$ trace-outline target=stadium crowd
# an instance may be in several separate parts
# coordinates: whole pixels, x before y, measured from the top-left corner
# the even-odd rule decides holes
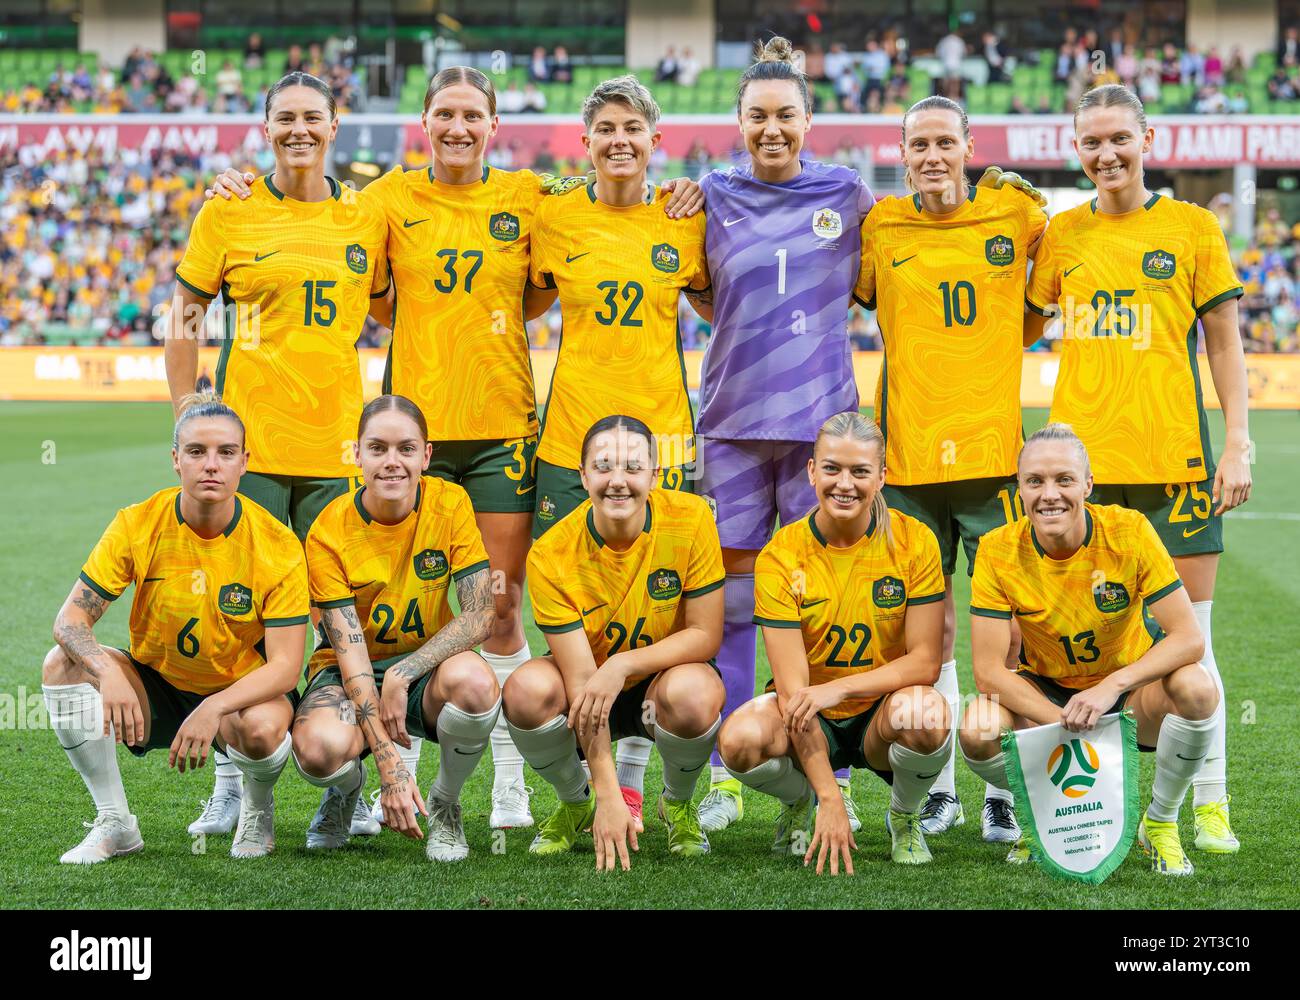
[[[0,248],[0,346],[71,342],[101,345],[141,346],[154,343],[153,319],[166,309],[190,223],[202,199],[203,181],[232,163],[226,153],[196,157],[162,152],[150,157],[125,148],[107,159],[97,149],[84,156],[57,155],[45,163],[23,167],[12,157],[0,161],[0,224],[7,236]],[[1248,352],[1300,352],[1300,223],[1289,227],[1277,208],[1261,209],[1254,244],[1233,253],[1247,293],[1242,301],[1242,331]],[[874,315],[854,306],[849,329],[855,349],[880,349],[879,329]],[[557,308],[529,324],[530,342],[539,349],[557,347],[561,320]],[[703,349],[711,328],[683,303],[680,318],[684,349]],[[554,161],[519,163],[509,144],[498,144],[497,165],[579,172],[580,164]],[[359,343],[362,347],[386,347],[389,332],[368,321]],[[688,172],[698,176],[715,164],[702,155]],[[260,173],[270,168],[269,153],[248,167]],[[664,162],[655,174],[666,177],[683,164]]]
[[[206,53],[196,52],[180,64],[138,46],[132,49],[118,71],[105,64],[94,68],[82,61],[70,66],[60,62],[45,74],[30,73],[23,84],[6,88],[0,98],[0,110],[11,113],[187,113],[245,113],[261,109],[269,82],[285,73],[301,69],[329,82],[340,110],[358,109],[364,99],[364,89],[341,39],[332,38],[303,47],[295,44],[272,66],[259,34],[248,36],[242,59],[225,57],[209,62]]]

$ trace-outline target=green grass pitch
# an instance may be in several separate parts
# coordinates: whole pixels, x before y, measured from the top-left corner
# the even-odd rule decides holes
[[[143,854],[92,868],[60,866],[57,856],[78,841],[93,812],[88,795],[49,730],[20,728],[25,703],[39,702],[41,659],[51,644],[51,621],[86,555],[116,509],[175,482],[168,455],[169,411],[163,404],[0,404],[0,468],[6,524],[0,538],[0,576],[8,585],[0,610],[5,649],[0,661],[0,831],[0,905],[11,907],[297,907],[561,907],[958,908],[979,907],[1142,908],[1295,907],[1300,899],[1285,862],[1294,844],[1294,769],[1287,748],[1293,738],[1300,552],[1300,416],[1293,412],[1256,412],[1251,419],[1257,450],[1255,495],[1244,516],[1228,521],[1215,610],[1214,645],[1229,690],[1229,772],[1234,824],[1244,846],[1235,858],[1192,854],[1197,870],[1192,879],[1165,879],[1149,871],[1137,849],[1105,884],[1095,889],[1053,879],[1035,867],[1013,868],[1002,863],[1003,850],[980,841],[978,814],[982,793],[973,774],[958,763],[958,790],[967,811],[967,824],[931,841],[935,862],[911,870],[889,863],[883,819],[888,790],[869,772],[855,773],[854,790],[863,820],[854,878],[817,877],[793,860],[768,854],[776,804],[750,793],[743,823],[715,837],[711,856],[687,862],[667,856],[665,829],[650,817],[631,873],[596,874],[590,841],[568,857],[538,859],[526,853],[531,831],[508,832],[503,853],[495,853],[487,824],[491,770],[487,759],[471,779],[463,799],[471,857],[457,866],[428,863],[421,845],[388,832],[325,855],[307,854],[303,837],[319,794],[288,768],[277,787],[277,851],[269,860],[238,862],[228,857],[229,837],[208,838],[206,854],[195,854],[185,828],[211,787],[211,769],[180,776],[158,752],[141,761],[119,750],[127,793],[147,843]],[[967,577],[958,569],[958,657],[964,694],[971,690],[966,623]],[[124,645],[130,597],[122,597],[99,626],[103,642]],[[545,817],[556,800],[546,784],[532,775],[534,816]],[[420,785],[426,788],[437,764],[432,744],[422,758]],[[646,778],[648,803],[660,789],[657,755]],[[1184,844],[1191,846],[1191,802],[1182,810]],[[1150,757],[1142,767],[1143,805],[1150,788]],[[545,646],[525,612],[533,649]],[[1044,412],[1026,414],[1027,429],[1042,424]],[[760,645],[760,683],[767,676]]]

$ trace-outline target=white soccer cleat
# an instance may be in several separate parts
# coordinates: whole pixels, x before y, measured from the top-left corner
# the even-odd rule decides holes
[[[920,812],[922,831],[927,835],[941,834],[954,827],[964,825],[964,812],[960,802],[954,795],[943,792],[930,792]]]
[[[985,800],[982,818],[982,839],[988,843],[1004,843],[1013,844],[1021,838],[1021,831],[1011,803],[1003,799],[991,798]]]
[[[139,852],[144,847],[136,816],[131,815],[124,821],[114,816],[100,815],[91,823],[82,823],[90,830],[80,844],[66,852],[60,858],[60,863],[88,865],[95,864],[117,857]]]
[[[377,789],[370,794],[370,816],[376,824],[382,826],[384,822],[384,815],[381,800],[381,790]]]
[[[744,806],[740,788],[740,782],[734,780],[713,785],[700,803],[698,813],[700,826],[705,834],[717,833],[740,821],[744,814]]]
[[[233,788],[228,786],[215,789],[211,798],[202,801],[203,809],[199,817],[187,826],[187,831],[191,836],[222,834],[230,833],[234,828],[238,819],[242,796],[240,787],[237,783]]]
[[[862,827],[861,821],[856,810],[856,805],[852,797],[851,787],[847,785],[840,785],[839,789],[841,796],[849,822],[851,832],[856,833],[860,831]]]
[[[335,785],[324,789],[320,804],[309,826],[306,837],[306,847],[311,850],[339,849],[346,845],[350,837],[350,820],[354,815],[355,808],[361,797],[360,787],[350,795],[345,795]]]
[[[425,804],[428,810],[427,825],[426,855],[431,860],[443,862],[454,862],[463,860],[469,855],[469,848],[465,837],[460,804],[436,798],[431,793]]]
[[[379,809],[379,817],[375,816],[370,803],[366,802],[366,797],[361,794],[364,783],[362,787],[358,789],[351,817],[349,831],[352,836],[377,836],[381,831],[382,809],[378,807],[378,790],[373,801],[375,807]]]
[[[530,796],[533,790],[525,785],[521,779],[499,786],[494,785],[492,793],[492,807],[490,817],[490,828],[497,829],[527,828],[533,826],[534,821],[530,809]]]
[[[274,849],[274,797],[264,810],[257,809],[250,804],[250,797],[246,796],[242,800],[238,825],[230,852],[232,857],[243,859],[268,856]]]

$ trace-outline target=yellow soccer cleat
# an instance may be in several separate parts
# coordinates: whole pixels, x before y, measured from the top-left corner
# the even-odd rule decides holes
[[[892,841],[891,858],[896,863],[914,865],[930,863],[933,859],[922,830],[920,812],[904,813],[889,809],[886,814],[886,825]]]
[[[1195,841],[1195,848],[1209,853],[1232,854],[1239,850],[1240,844],[1231,828],[1229,820],[1229,811],[1230,795],[1225,795],[1224,799],[1195,807],[1194,811],[1196,836]]]
[[[1022,865],[1029,863],[1032,859],[1032,845],[1028,836],[1022,835],[1013,845],[1005,859],[1008,864]]]
[[[530,854],[548,855],[568,852],[572,850],[579,835],[590,829],[594,819],[596,804],[595,795],[589,795],[585,801],[576,803],[560,802],[555,812],[540,824],[537,834],[529,847]]]
[[[710,845],[706,835],[701,828],[697,808],[692,800],[679,801],[669,800],[661,793],[658,804],[658,817],[669,827],[669,852],[686,857],[695,857],[709,853]]]
[[[783,804],[776,823],[774,840],[770,850],[775,854],[803,856],[811,840],[815,822],[815,796],[810,787],[805,797],[792,805]]]
[[[1137,837],[1139,845],[1144,853],[1152,858],[1152,869],[1162,874],[1177,876],[1191,875],[1194,870],[1192,864],[1183,851],[1176,822],[1161,822],[1150,820],[1145,813],[1139,825]]]

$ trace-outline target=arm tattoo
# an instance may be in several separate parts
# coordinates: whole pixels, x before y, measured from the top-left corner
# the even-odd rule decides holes
[[[97,680],[101,677],[101,672],[95,662],[102,654],[102,650],[94,635],[90,626],[80,623],[70,624],[61,622],[56,625],[55,636],[60,646],[74,663]]]
[[[431,672],[448,657],[471,649],[489,636],[495,614],[488,569],[482,569],[456,582],[461,613],[418,649],[390,669],[391,673],[412,683]]]
[[[88,588],[82,588],[80,595],[72,601],[73,605],[84,611],[91,619],[92,623],[98,621],[108,606],[107,602],[92,590]]]
[[[685,293],[690,301],[697,305],[704,306],[709,306],[713,305],[714,299],[714,295],[712,287],[704,290],[698,291],[688,289]]]

